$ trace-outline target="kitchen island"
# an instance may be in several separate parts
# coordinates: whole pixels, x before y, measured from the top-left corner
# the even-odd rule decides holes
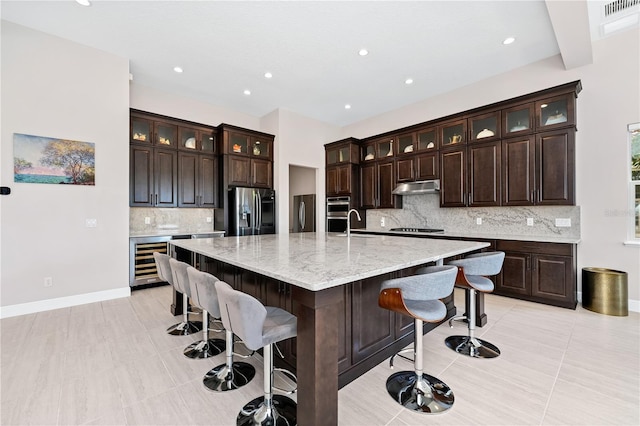
[[[413,340],[412,323],[401,316],[376,306],[381,281],[388,279],[410,275],[419,267],[486,247],[488,243],[437,239],[412,239],[390,236],[352,235],[349,239],[342,234],[300,233],[171,241],[172,252],[179,248],[197,254],[197,266],[215,275],[235,288],[253,295],[267,304],[280,306],[294,313],[298,319],[298,332],[295,344],[285,350],[285,355],[298,371],[298,423],[304,425],[337,425],[337,389],[376,365]],[[449,317],[456,312],[451,297],[447,302]],[[427,324],[425,330],[434,327]]]

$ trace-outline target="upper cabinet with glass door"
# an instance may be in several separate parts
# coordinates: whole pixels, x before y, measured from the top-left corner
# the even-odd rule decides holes
[[[397,137],[397,155],[401,156],[404,155],[408,155],[414,153],[416,150],[416,134],[417,133],[414,132],[402,134]]]
[[[416,151],[426,151],[437,150],[438,148],[437,131],[435,126],[416,131]]]
[[[534,126],[534,107],[533,103],[529,103],[508,108],[502,110],[503,136],[506,137],[521,135],[533,132]]]
[[[441,143],[441,147],[444,148],[451,147],[466,143],[466,120],[460,119],[446,123],[439,126],[439,130]]]
[[[544,130],[575,125],[575,96],[573,92],[559,96],[535,101],[536,127],[539,130]]]
[[[358,141],[354,138],[350,138],[346,140],[335,142],[325,145],[326,155],[326,165],[328,166],[349,163],[358,164],[359,160],[358,150],[359,151]]]
[[[272,146],[273,148],[273,139],[268,137],[251,136],[251,155],[253,156],[271,160],[273,157]]]
[[[394,143],[396,142],[394,137],[386,137],[376,142],[376,146],[377,156],[379,159],[390,158],[394,157]]]
[[[361,163],[364,163],[373,161],[377,159],[376,146],[376,142],[370,142],[362,145],[361,150]]]
[[[468,118],[469,134],[469,142],[485,142],[501,138],[500,111],[495,111]]]
[[[151,117],[140,114],[132,113],[130,117],[130,139],[131,143],[142,144],[150,144],[170,148],[177,148],[177,125],[167,121],[161,121],[155,120]]]
[[[200,128],[180,126],[178,129],[179,150],[196,151],[212,154],[215,153],[215,130],[211,128]]]

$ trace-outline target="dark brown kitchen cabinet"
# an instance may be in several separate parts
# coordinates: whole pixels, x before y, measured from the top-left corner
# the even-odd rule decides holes
[[[415,158],[399,158],[396,162],[396,169],[397,173],[396,180],[398,182],[408,182],[416,180],[415,176]]]
[[[212,208],[216,207],[217,193],[217,160],[216,156],[198,154],[189,152],[178,152],[178,207],[191,207]]]
[[[438,126],[439,132],[439,137],[441,144],[441,148],[452,147],[455,145],[466,144],[467,140],[467,120],[460,118],[462,119],[453,120],[442,124]]]
[[[273,188],[273,150],[274,136],[272,135],[226,124],[221,124],[218,128],[218,136],[222,158],[221,162],[222,166],[221,172],[222,178],[222,193],[226,193],[227,189],[231,186],[260,187]]]
[[[415,159],[416,169],[416,181],[437,179],[440,177],[439,172],[439,162],[438,153],[435,151],[417,155]]]
[[[576,94],[574,91],[556,96],[539,99],[535,101],[536,127],[537,131],[544,131],[571,126],[575,126],[575,102]]]
[[[326,181],[326,196],[351,196],[355,201],[359,180],[359,167],[358,167],[360,152],[359,140],[353,138],[349,138],[324,145],[325,149],[326,167],[325,171]]]
[[[151,147],[132,145],[130,149],[130,206],[159,207],[175,207],[177,203],[177,151],[157,149]]]
[[[440,151],[440,177],[441,181],[440,200],[441,207],[462,207],[466,206],[467,200],[467,175],[468,171],[467,164],[467,151],[465,146],[458,149],[449,149]]]
[[[573,205],[575,201],[575,153],[574,132],[570,129],[565,129],[505,140],[502,141],[503,160],[502,165],[503,192],[502,205]]]
[[[467,198],[467,206],[474,207],[499,206],[501,201],[500,195],[501,187],[500,183],[501,177],[501,145],[499,140],[494,142],[478,144],[470,144],[468,148],[469,162],[469,194]]]
[[[510,296],[537,302],[568,308],[575,309],[577,301],[576,294],[576,246],[571,244],[517,241],[497,240],[496,249],[505,252],[505,258],[502,270],[496,281],[495,294]]]
[[[361,206],[363,209],[372,208],[399,208],[401,203],[392,193],[395,188],[395,169],[394,160],[389,161],[383,161],[370,164],[366,164],[361,167],[361,195],[360,193]]]
[[[130,143],[136,144],[152,145],[167,148],[176,148],[178,144],[177,138],[178,128],[177,124],[171,121],[152,115],[132,111],[130,118]]]
[[[216,145],[215,140],[215,130],[212,128],[203,128],[183,126],[178,126],[178,148],[181,150],[214,154]]]
[[[501,119],[500,111],[496,110],[471,117],[468,119],[469,137],[469,142],[487,142],[501,138],[501,125],[500,123]]]
[[[326,195],[330,196],[351,195],[352,191],[352,175],[354,167],[350,164],[344,164],[342,165],[330,167],[326,169]]]

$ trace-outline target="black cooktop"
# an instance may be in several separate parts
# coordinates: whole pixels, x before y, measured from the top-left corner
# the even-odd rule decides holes
[[[427,233],[445,232],[444,231],[443,229],[425,228],[409,228],[404,227],[400,228],[390,228],[389,231],[406,232]]]

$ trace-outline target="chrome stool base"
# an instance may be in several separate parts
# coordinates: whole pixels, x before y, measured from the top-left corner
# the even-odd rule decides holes
[[[215,367],[206,374],[203,379],[204,386],[213,391],[230,391],[242,387],[252,380],[255,375],[255,368],[250,364],[242,362],[233,362],[231,371],[226,363]]]
[[[392,374],[387,380],[386,386],[389,394],[394,400],[404,407],[410,410],[426,414],[435,414],[443,412],[451,408],[454,402],[454,397],[453,393],[449,387],[438,379],[432,376],[426,374],[422,374],[422,380],[418,381],[415,371],[403,371]]]
[[[200,359],[207,358],[218,355],[225,351],[226,344],[224,340],[220,339],[208,339],[206,342],[202,340],[193,343],[186,348],[183,353],[187,357],[193,359]]]
[[[494,345],[484,340],[475,338],[471,338],[468,336],[454,335],[456,336],[450,336],[445,339],[445,345],[460,354],[476,358],[494,358],[500,356],[500,350]]]
[[[260,425],[269,426],[292,426],[297,424],[297,404],[291,399],[282,395],[273,395],[270,409],[264,403],[264,396],[258,397],[246,404],[238,415],[237,420],[237,426],[244,426]]]
[[[190,321],[186,323],[182,322],[172,326],[167,329],[167,333],[171,335],[188,335],[196,333],[202,330],[202,321]]]

